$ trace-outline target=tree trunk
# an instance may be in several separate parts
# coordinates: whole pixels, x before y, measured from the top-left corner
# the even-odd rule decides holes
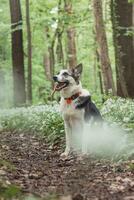
[[[54,44],[53,41],[51,45],[48,49],[49,55],[50,64],[51,74],[51,85],[53,89],[54,84],[53,80],[54,72],[55,58],[54,53]]]
[[[63,30],[63,26],[61,18],[61,0],[59,0],[58,7],[58,19],[57,34],[57,48],[56,46],[57,61],[58,65],[62,67],[63,69],[64,67],[64,55],[63,51],[62,38]]]
[[[75,28],[70,26],[68,23],[67,32],[67,53],[69,66],[67,67],[71,68],[76,66],[77,64],[76,50],[75,35]],[[68,19],[71,17],[72,13],[72,4],[71,0],[64,0],[65,6],[65,11],[68,17]]]
[[[96,37],[98,45],[100,61],[101,63],[101,68],[103,77],[105,93],[108,94],[110,90],[114,96],[115,94],[115,90],[114,83],[113,79],[111,66],[108,52],[108,48],[106,35],[104,23],[103,19],[102,8],[102,4],[101,0],[93,0],[93,5],[94,17],[95,23]]]
[[[7,98],[6,94],[8,94],[4,91],[6,91],[6,85],[5,76],[4,72],[0,66],[0,108],[4,108],[2,107],[6,106],[6,100],[7,102],[6,98],[7,100],[6,96]]]
[[[102,75],[100,67],[99,54],[97,48],[96,50],[96,55],[97,61],[98,73],[100,86],[100,91],[103,96],[104,94],[103,86]],[[104,103],[104,99],[102,99],[103,101]]]
[[[132,3],[128,3],[128,0],[113,0],[111,3],[111,8],[113,9],[112,20],[114,32],[114,43],[116,47],[115,50],[116,57],[117,73],[117,94],[122,97],[134,97],[134,83],[133,79],[134,71],[134,60],[133,55],[134,57],[134,52],[133,37],[127,33],[128,29],[132,27],[133,23],[133,8]]]
[[[50,82],[52,78],[51,72],[50,61],[49,53],[47,51],[44,56],[44,60],[45,72],[46,77]]]
[[[44,58],[44,66],[46,78],[50,81],[51,85],[52,90],[54,85],[54,84],[52,76],[53,78],[54,74],[54,68],[55,60],[54,53],[54,49],[53,45],[49,47],[48,48],[48,52],[45,53]]]
[[[58,34],[57,37],[58,37],[57,41],[58,39],[57,44],[56,52],[57,56],[57,61],[58,65],[62,67],[63,69],[64,67],[64,55],[63,51],[62,38],[62,32],[61,34],[58,30]]]
[[[132,7],[133,5],[132,18],[132,27],[134,27],[134,2],[133,4]],[[133,35],[133,50],[134,48],[134,33]]]
[[[55,58],[54,51],[55,42],[57,34],[57,30],[56,30],[52,39],[50,39],[49,29],[47,26],[45,30],[46,36],[46,38],[48,42],[48,51],[49,52],[45,53],[44,58],[45,72],[46,76],[51,83],[51,86],[53,89],[54,83],[52,78],[54,74]]]
[[[125,79],[124,80],[122,65],[120,57],[120,52],[118,46],[117,33],[118,35],[118,28],[117,21],[115,13],[115,1],[113,0],[111,0],[111,17],[113,33],[113,41],[115,56],[115,60],[116,76],[117,91],[117,95],[121,96],[122,97],[128,97],[128,95]]]
[[[28,54],[27,52],[28,56],[28,72],[27,87],[27,97],[28,103],[30,103],[31,105],[32,101],[32,45],[31,38],[32,40],[31,33],[30,19],[29,6],[29,0],[26,0],[26,18],[27,34],[27,48]]]
[[[19,106],[25,104],[26,102],[25,83],[24,67],[24,63],[23,44],[23,40],[22,25],[22,21],[21,10],[20,1],[18,0],[9,0],[10,4],[11,20],[12,38],[12,54],[13,72],[13,77],[14,95],[14,104],[15,106]]]

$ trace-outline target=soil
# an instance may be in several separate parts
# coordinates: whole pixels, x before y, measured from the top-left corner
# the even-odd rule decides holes
[[[31,134],[22,134],[5,132],[0,134],[0,160],[4,162],[0,162],[0,180],[4,181],[8,184],[14,184],[20,187],[22,192],[25,194],[33,194],[37,196],[42,198],[55,195],[61,196],[65,199],[82,200],[86,199],[90,200],[130,200],[134,199],[134,161],[121,162],[114,163],[109,161],[96,159],[92,156],[81,159],[80,157],[70,157],[67,159],[63,160],[59,157],[62,151],[61,144],[64,142],[58,140],[52,145],[48,144],[46,140]]]

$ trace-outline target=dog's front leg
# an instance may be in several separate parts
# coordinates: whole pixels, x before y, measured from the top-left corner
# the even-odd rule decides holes
[[[75,117],[71,119],[72,129],[72,136],[73,148],[74,152],[79,153],[81,153],[82,149],[82,142],[83,126],[83,119],[80,117],[81,118]]]
[[[61,154],[61,157],[67,157],[72,150],[72,132],[70,124],[69,117],[64,117],[64,123],[65,131],[66,145],[65,152]]]

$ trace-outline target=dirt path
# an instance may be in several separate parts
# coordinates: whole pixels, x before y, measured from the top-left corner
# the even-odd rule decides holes
[[[0,163],[0,177],[3,181],[5,179],[8,183],[12,183],[17,185],[21,188],[23,192],[28,193],[33,193],[43,197],[49,194],[57,194],[66,195],[70,194],[74,200],[90,199],[93,200],[116,200],[114,199],[123,200],[129,200],[134,199],[134,164],[129,162],[121,164],[111,164],[105,161],[99,161],[92,158],[80,161],[76,158],[72,158],[65,161],[61,160],[59,156],[61,152],[60,144],[56,144],[50,147],[45,141],[34,136],[29,134],[5,133],[0,133],[0,160],[4,160],[4,162],[9,164],[4,164]]]

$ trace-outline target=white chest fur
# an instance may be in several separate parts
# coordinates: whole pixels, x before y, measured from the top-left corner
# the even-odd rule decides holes
[[[60,104],[60,110],[63,116],[74,117],[79,118],[83,118],[84,112],[84,110],[82,109],[80,110],[75,108],[75,100],[73,100],[69,105],[66,100],[63,99],[65,98],[62,98]]]

